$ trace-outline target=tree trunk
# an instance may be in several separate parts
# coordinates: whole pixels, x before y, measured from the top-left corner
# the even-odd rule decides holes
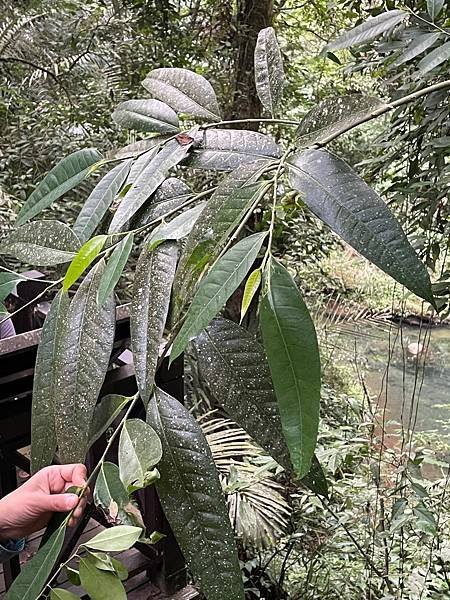
[[[272,25],[273,11],[273,0],[237,0],[236,34],[235,32],[236,57],[234,73],[234,81],[232,97],[232,102],[227,114],[227,119],[248,118],[259,118],[262,113],[262,107],[256,92],[254,77],[254,52],[259,31],[264,28]],[[257,129],[257,123],[255,127],[245,126],[250,129]]]

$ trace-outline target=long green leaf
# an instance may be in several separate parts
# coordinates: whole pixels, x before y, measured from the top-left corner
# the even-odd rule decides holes
[[[206,202],[201,202],[194,207],[185,211],[168,222],[164,222],[149,235],[148,242],[150,249],[152,250],[166,240],[179,240],[185,238],[190,232],[193,226],[206,205]]]
[[[127,145],[112,152],[108,158],[120,159],[122,160],[136,157],[142,155],[142,153],[154,148],[169,138],[171,135],[162,135],[160,136],[152,136]]]
[[[254,58],[255,80],[257,93],[260,100],[265,109],[273,116],[277,105],[281,99],[285,82],[282,56],[274,30],[271,26],[260,31],[258,35],[255,51]]]
[[[49,576],[52,569],[56,562],[61,551],[64,540],[65,531],[65,527],[61,527],[55,531],[48,541],[29,562],[27,562],[20,574],[14,581],[12,585],[6,594],[3,600],[35,600],[40,597],[41,592]]]
[[[242,321],[248,310],[252,301],[256,294],[259,288],[261,282],[262,276],[261,269],[257,268],[250,274],[246,282],[243,294],[241,306],[241,310],[240,321]]]
[[[428,54],[419,62],[417,66],[421,73],[421,75],[427,73],[439,65],[446,61],[450,59],[450,41],[444,44],[433,50]]]
[[[142,532],[141,528],[125,525],[119,526],[104,530],[92,538],[88,541],[83,543],[84,546],[90,549],[104,551],[106,552],[113,551],[119,552],[130,549],[139,538]]]
[[[134,99],[120,103],[116,108],[112,115],[113,120],[119,125],[128,129],[133,129],[146,132],[171,133],[177,132],[179,123],[176,113],[166,104],[158,100],[150,99]]]
[[[262,334],[279,408],[284,436],[289,449],[292,463],[296,472],[300,478],[305,476],[309,471],[316,443],[319,419],[320,391],[320,357],[314,324],[294,282],[287,270],[277,261],[273,260],[268,264],[265,284],[267,288],[266,293],[262,298],[260,309],[260,320]]]
[[[223,180],[208,202],[206,207],[196,222],[191,233],[188,237],[180,259],[174,283],[175,311],[175,317],[179,315],[183,306],[191,298],[193,289],[198,278],[205,266],[212,263],[225,246],[229,237],[238,226],[242,219],[248,211],[264,194],[271,185],[266,181],[256,181],[267,166],[267,160],[258,160],[252,163],[243,165],[232,172]]]
[[[214,121],[220,121],[220,111],[215,93],[211,85],[204,77],[186,69],[176,68],[159,68],[150,72],[144,80],[142,84],[152,95],[169,105],[176,111]]]
[[[218,317],[196,338],[195,343],[200,371],[214,397],[233,419],[245,429],[253,439],[287,470],[292,470],[289,452],[283,437],[281,422],[267,359],[263,348],[249,332],[232,321]]]
[[[409,14],[401,10],[390,10],[379,15],[368,19],[367,21],[344,33],[336,39],[326,45],[322,52],[333,51],[351,47],[372,41],[384,33],[393,29],[398,24],[405,20]]]
[[[153,251],[150,250],[147,238],[136,267],[130,314],[131,345],[136,376],[141,397],[144,403],[148,402],[154,382],[155,372],[169,308],[171,288],[176,266],[178,251],[176,243],[172,242],[164,242]]]
[[[110,233],[119,231],[122,227],[141,207],[144,203],[165,179],[169,170],[180,162],[186,156],[192,144],[180,145],[177,140],[173,140],[165,145],[162,149],[148,164],[137,178],[132,187],[122,200],[112,220],[109,230]]]
[[[108,261],[99,286],[97,297],[97,303],[102,306],[109,296],[113,293],[114,289],[120,278],[124,269],[133,246],[134,234],[130,233],[124,237],[114,250]]]
[[[68,314],[66,335],[61,350],[59,360],[61,365],[58,371],[58,384],[60,391],[59,409],[56,413],[56,430],[60,457],[63,463],[80,462],[84,460],[88,442],[90,425],[97,400],[108,366],[114,338],[115,322],[115,305],[112,294],[103,306],[99,307],[96,301],[98,288],[104,268],[103,259],[91,271],[80,286],[71,303]]]
[[[249,163],[261,158],[273,159],[281,156],[281,150],[274,140],[268,136],[254,131],[223,129],[207,129],[198,136],[200,144],[195,144],[193,152],[184,163],[193,168],[226,171],[231,171],[243,164]]]
[[[243,600],[244,596],[242,580],[233,535],[218,476],[208,444],[200,427],[189,411],[176,400],[164,392],[158,389],[149,406],[148,421],[155,429],[161,438],[163,449],[163,456],[160,464],[161,478],[157,483],[158,496],[195,580],[199,583],[201,589],[209,600]]]
[[[94,188],[84,204],[72,228],[76,234],[83,243],[87,241],[94,232],[100,223],[122,187],[130,171],[131,161],[128,160],[123,163],[116,166],[103,177]]]
[[[85,177],[92,166],[94,164],[101,160],[102,157],[95,148],[88,148],[74,152],[60,161],[44,178],[38,185],[22,207],[18,214],[16,225],[21,225],[32,218],[51,205],[54,201],[79,184]]]
[[[98,235],[86,242],[80,249],[74,258],[68,268],[63,281],[63,288],[66,292],[71,287],[92,263],[99,254],[103,248],[107,239],[107,235]]]
[[[439,31],[435,33],[429,33],[415,37],[412,40],[404,52],[393,61],[389,66],[391,68],[397,67],[415,58],[430,47],[435,44],[442,35]]]
[[[118,505],[118,508],[122,508],[128,504],[129,500],[129,496],[125,487],[120,478],[118,465],[105,461],[101,466],[96,482],[93,497],[95,505],[103,508],[107,513],[110,509],[112,500]]]
[[[61,290],[54,299],[43,326],[36,359],[33,384],[31,430],[31,470],[35,473],[52,462],[57,444],[55,426],[55,413],[58,408],[60,392],[57,381],[61,347],[65,335],[69,302],[68,294]]]
[[[22,261],[38,266],[49,266],[69,262],[80,248],[80,244],[78,239],[71,229],[61,222],[53,220],[45,220],[28,223],[10,232],[8,236],[0,243],[0,254],[9,254]]]
[[[375,111],[386,106],[382,101],[377,98],[360,94],[352,94],[336,97],[328,98],[321,102],[304,116],[297,130],[297,146],[301,148],[307,147],[317,143],[322,143],[331,135],[337,134],[342,131],[361,122]]]
[[[162,455],[162,448],[160,439],[154,430],[150,425],[139,419],[128,419],[123,425],[120,436],[118,453],[120,478],[129,493],[147,486],[151,482],[155,479],[155,474],[154,467],[160,462]]]
[[[243,239],[224,254],[201,281],[197,292],[188,310],[184,323],[173,344],[170,357],[171,362],[184,351],[189,341],[200,333],[209,323],[244,279],[256,258],[267,234],[263,232],[254,234]]]
[[[380,197],[342,160],[325,150],[308,150],[295,156],[289,161],[290,179],[291,185],[300,192],[304,201],[311,210],[357,251],[411,291],[428,301],[434,303],[429,276],[426,269],[409,243],[402,229]]]

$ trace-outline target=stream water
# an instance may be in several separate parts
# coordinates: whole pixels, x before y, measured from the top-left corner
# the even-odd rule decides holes
[[[381,326],[364,323],[358,326],[346,326],[330,336],[330,341],[335,349],[335,356],[341,364],[357,360],[360,370],[363,374],[369,394],[379,408],[385,407],[385,422],[388,430],[393,431],[398,428],[398,424],[402,422],[405,428],[413,428],[418,432],[433,432],[450,445],[450,327],[425,328],[390,325]],[[411,355],[414,343],[422,344],[425,352],[418,358]]]

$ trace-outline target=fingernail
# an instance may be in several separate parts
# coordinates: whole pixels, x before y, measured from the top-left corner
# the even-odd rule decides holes
[[[68,509],[71,509],[75,507],[78,502],[79,499],[77,495],[75,494],[67,494],[67,498],[66,501]]]

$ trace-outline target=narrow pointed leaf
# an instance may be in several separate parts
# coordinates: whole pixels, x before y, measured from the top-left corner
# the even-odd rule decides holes
[[[115,419],[130,401],[131,398],[125,396],[112,394],[104,397],[95,407],[93,417],[90,425],[88,446],[90,447],[94,442],[98,440]]]
[[[427,73],[439,65],[446,61],[450,59],[450,42],[446,42],[446,43],[433,50],[429,53],[419,62],[417,66],[421,73],[421,75]]]
[[[258,290],[260,285],[262,276],[261,269],[257,268],[249,276],[246,282],[243,295],[241,307],[241,322],[246,314],[254,297]]]
[[[415,58],[430,47],[435,44],[442,35],[439,31],[435,33],[429,33],[417,36],[410,43],[403,54],[398,57],[390,64],[390,68],[396,67]]]
[[[433,298],[429,276],[426,269],[409,243],[402,229],[380,197],[342,160],[325,150],[308,150],[293,157],[289,163],[291,185],[300,192],[304,201],[312,211],[357,251],[411,291],[433,304]]]
[[[158,100],[150,99],[135,99],[120,103],[115,110],[112,115],[113,120],[119,125],[128,129],[133,129],[146,132],[171,133],[177,132],[179,123],[176,113],[166,104]]]
[[[103,248],[107,239],[107,235],[98,235],[86,242],[80,249],[72,261],[68,268],[63,281],[63,289],[66,291],[72,286],[96,258]]]
[[[31,468],[33,473],[52,463],[57,444],[55,426],[55,413],[58,408],[59,400],[59,389],[57,383],[57,375],[59,366],[61,346],[65,335],[67,316],[69,305],[68,294],[61,290],[54,299],[43,326],[36,359],[33,383],[31,433]]]
[[[157,434],[150,425],[139,419],[128,419],[123,425],[120,436],[118,453],[120,478],[128,492],[143,488],[148,484],[149,476],[153,477],[152,471],[162,458],[162,449],[161,442]]]
[[[112,152],[109,158],[120,159],[136,158],[143,153],[159,145],[170,137],[170,135],[162,135],[160,136],[152,136],[127,145]]]
[[[287,270],[276,261],[272,259],[267,268],[271,270],[266,274],[267,293],[262,297],[260,309],[260,319],[262,335],[278,403],[284,436],[289,449],[292,463],[300,479],[308,473],[316,444],[319,419],[320,391],[320,357],[314,324],[294,282]]]
[[[241,166],[228,175],[221,183],[208,202],[206,207],[196,222],[188,238],[180,258],[174,284],[175,304],[176,314],[180,312],[183,305],[191,298],[194,285],[204,268],[215,260],[226,244],[229,237],[239,224],[251,207],[255,205],[271,185],[266,181],[257,181],[267,164],[266,160],[259,160],[252,163]]]
[[[109,510],[112,501],[116,502],[119,508],[122,508],[128,504],[129,500],[129,496],[125,487],[120,478],[118,465],[105,461],[101,467],[96,482],[93,497],[95,505],[100,507],[107,511]]]
[[[83,243],[89,239],[101,222],[106,213],[122,187],[130,171],[131,161],[129,160],[116,166],[103,177],[95,187],[84,204],[72,228],[76,234]]]
[[[97,400],[108,366],[114,338],[115,324],[115,305],[112,294],[103,306],[99,307],[96,301],[98,288],[104,268],[104,261],[100,261],[85,278],[72,300],[68,313],[66,336],[61,348],[60,359],[61,366],[58,372],[58,384],[60,391],[59,409],[56,414],[56,430],[60,457],[63,463],[80,462],[84,460],[89,438],[89,430]]]
[[[192,194],[191,190],[182,180],[172,177],[163,181],[163,182],[146,202],[133,220],[133,227],[140,227],[149,223],[175,209],[185,203]]]
[[[148,402],[154,382],[154,378],[170,302],[170,294],[177,261],[178,251],[176,243],[172,242],[165,242],[152,252],[146,240],[136,267],[130,314],[131,345],[136,376],[141,397],[144,403]]]
[[[176,68],[159,68],[150,72],[144,80],[142,84],[152,95],[169,105],[176,111],[214,121],[220,121],[220,110],[215,93],[211,85],[204,77],[186,69]]]
[[[189,308],[183,325],[174,342],[170,357],[171,362],[184,351],[189,341],[200,333],[217,314],[243,280],[256,259],[267,234],[263,232],[252,235],[243,239],[224,254],[211,269],[209,273],[203,278]]]
[[[97,568],[93,559],[89,556],[80,559],[79,566],[79,571],[81,583],[83,587],[89,595],[90,600],[126,600],[127,596],[122,583],[115,573],[110,572],[103,570]]]
[[[201,202],[194,207],[185,211],[168,222],[163,223],[151,233],[148,239],[149,248],[152,250],[166,240],[179,240],[185,238],[190,232],[193,226],[203,210],[206,206],[206,202]]]
[[[297,130],[297,146],[302,148],[325,142],[330,135],[334,135],[360,123],[368,116],[377,111],[386,107],[385,103],[377,98],[360,94],[352,94],[325,99],[310,111],[303,118]]]
[[[269,159],[281,157],[281,148],[268,136],[257,132],[231,129],[222,130],[208,129],[198,136],[200,145],[196,145],[191,156],[184,162],[189,166],[195,168],[225,171],[231,171],[242,165],[265,157]]]
[[[139,538],[142,532],[142,528],[124,525],[119,526],[104,530],[88,541],[83,543],[84,546],[90,549],[108,552],[113,551],[119,552],[130,549]]]
[[[192,144],[180,145],[177,140],[173,140],[165,145],[161,150],[148,164],[137,178],[133,186],[125,196],[119,206],[110,225],[109,232],[114,232],[119,231],[124,224],[139,210],[144,203],[165,179],[170,169],[178,164],[186,155],[191,145]]]
[[[44,220],[28,223],[10,232],[0,245],[0,254],[6,254],[11,255],[20,260],[38,266],[49,266],[69,262],[80,248],[79,240],[70,228],[61,222],[53,220]]]
[[[132,164],[129,174],[127,178],[127,186],[123,189],[132,189],[127,187],[130,185],[134,185],[139,176],[158,153],[160,147],[154,146],[149,150],[140,155]]]
[[[32,218],[51,205],[54,201],[79,184],[86,176],[91,166],[99,161],[102,157],[95,148],[88,148],[74,152],[60,161],[44,178],[38,185],[22,207],[18,214],[16,225],[21,225]]]
[[[283,437],[280,417],[266,356],[263,348],[249,332],[232,321],[218,317],[196,338],[195,343],[200,371],[215,398],[226,411],[232,419],[241,425],[253,439],[288,471],[292,470],[289,452]]]
[[[63,545],[65,532],[65,527],[61,527],[54,532],[45,545],[33,557],[30,561],[26,563],[18,577],[16,578],[6,594],[3,600],[35,600],[39,598],[47,580],[59,556]]]
[[[260,31],[258,35],[255,51],[254,58],[255,80],[257,93],[263,107],[273,116],[277,105],[281,99],[285,82],[282,56],[274,30],[271,26]]]
[[[121,276],[126,264],[133,246],[134,238],[134,234],[130,233],[124,237],[114,250],[108,261],[100,282],[97,297],[98,304],[102,306],[107,299],[112,293]]]
[[[367,21],[344,33],[336,39],[326,45],[322,52],[333,51],[351,47],[372,41],[384,33],[391,30],[397,25],[406,19],[409,14],[401,10],[391,10],[374,17],[369,18]]]
[[[208,600],[243,600],[244,596],[242,580],[233,535],[218,476],[209,446],[199,425],[192,415],[176,400],[161,390],[157,390],[149,405],[148,422],[155,428],[161,439],[163,447],[163,457],[161,461],[161,478],[157,483],[157,489],[163,508],[185,557],[190,570]]]

